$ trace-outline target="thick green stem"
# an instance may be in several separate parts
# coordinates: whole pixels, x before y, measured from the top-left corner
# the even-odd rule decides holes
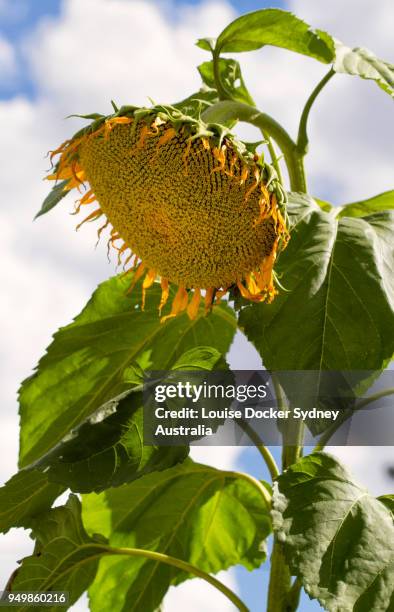
[[[303,451],[304,429],[304,422],[301,420],[295,420],[291,417],[288,422],[284,424],[283,441],[282,464],[282,469],[285,470],[300,459]]]
[[[106,554],[111,555],[122,555],[134,557],[143,557],[151,560],[169,565],[177,568],[195,576],[203,579],[225,595],[236,607],[241,612],[249,612],[248,609],[235,593],[214,577],[200,569],[186,562],[162,553],[146,550],[134,548],[117,548],[108,546]]]
[[[283,545],[275,535],[273,549],[271,556],[271,560],[270,577],[267,604],[267,612],[286,612],[286,601],[291,588],[291,574],[285,559],[283,549]]]
[[[269,135],[277,144],[283,154],[288,171],[290,180],[290,186],[291,190],[296,191],[306,192],[307,188],[303,162],[303,158],[298,154],[296,145],[288,133],[280,124],[267,114],[259,111],[254,107],[246,104],[229,100],[225,100],[213,105],[205,110],[202,114],[202,119],[208,123],[221,123],[236,119],[253,125]]]
[[[287,469],[291,464],[296,462],[301,457],[303,448],[304,430],[303,421],[299,420],[294,420],[292,417],[283,422],[282,439],[283,437],[282,466],[283,470]],[[278,408],[283,411],[288,411],[291,409],[288,405],[282,388],[276,375],[272,373],[272,381],[273,381]]]
[[[267,606],[267,612],[290,612],[296,609],[298,605],[299,591],[297,595],[297,587],[291,585],[291,574],[284,555],[283,546],[275,533],[272,556]],[[285,470],[299,459],[302,454],[304,433],[302,421],[295,420],[291,418],[284,422],[282,436],[283,440],[282,463],[283,470]],[[274,386],[277,403],[280,410],[289,410],[286,398],[277,376],[272,373],[272,379]]]
[[[297,143],[297,150],[298,154],[304,157],[308,151],[308,147],[309,141],[307,131],[307,125],[310,112],[314,102],[321,91],[334,75],[335,71],[331,68],[329,72],[325,76],[318,84],[311,94],[306,103],[301,116],[299,127]]]

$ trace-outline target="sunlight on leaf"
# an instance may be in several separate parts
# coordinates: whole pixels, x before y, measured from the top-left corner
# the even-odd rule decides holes
[[[57,332],[52,343],[40,361],[35,374],[23,383],[20,392],[21,436],[21,449],[20,460],[22,467],[32,463],[48,452],[70,432],[109,400],[130,389],[131,385],[127,383],[127,369],[135,363],[144,370],[152,369],[163,370],[169,369],[184,352],[201,344],[212,346],[222,354],[227,352],[235,332],[235,316],[226,305],[218,305],[207,318],[202,307],[198,317],[193,322],[184,314],[162,324],[158,315],[158,309],[161,293],[160,286],[152,287],[147,296],[145,310],[141,312],[141,282],[127,295],[131,278],[120,275],[101,284],[75,322]]]
[[[99,532],[104,534],[113,546],[135,546],[165,553],[187,561],[208,572],[214,573],[239,563],[250,569],[260,566],[266,556],[264,540],[270,534],[270,520],[267,509],[260,495],[252,485],[225,472],[187,460],[185,463],[160,473],[146,476],[131,484],[107,491],[99,495],[89,495],[83,497],[83,519],[89,533]],[[108,558],[101,561],[96,579],[89,592],[92,612],[117,612],[122,610],[152,612],[156,609],[170,585],[180,583],[191,576],[176,569],[143,559]]]

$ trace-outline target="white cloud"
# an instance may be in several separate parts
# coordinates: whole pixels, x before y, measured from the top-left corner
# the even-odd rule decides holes
[[[170,588],[164,602],[164,612],[172,612],[186,610],[189,612],[234,612],[234,606],[223,594],[203,580],[199,579],[192,580]],[[231,590],[236,591],[236,584],[235,579],[232,575],[233,571],[219,572],[216,578],[230,588]]]
[[[109,111],[111,98],[119,104],[148,105],[148,97],[161,102],[172,102],[188,95],[199,87],[199,80],[195,65],[207,58],[204,53],[194,46],[194,41],[210,27],[215,31],[220,30],[235,14],[224,2],[209,2],[194,8],[193,14],[185,9],[178,14],[175,25],[170,23],[164,11],[160,11],[157,3],[138,0],[127,2],[120,0],[69,0],[66,4],[61,20],[49,21],[41,26],[28,45],[28,54],[33,73],[42,93],[56,99],[66,113],[75,112]]]
[[[328,8],[324,0],[289,0],[289,8],[315,28],[325,30],[346,44],[353,47],[369,47],[379,56],[394,60],[392,40],[390,36],[394,26],[394,20],[393,5],[391,0],[379,0],[379,2],[370,2],[370,0],[348,0],[344,2],[340,0],[331,0]]]

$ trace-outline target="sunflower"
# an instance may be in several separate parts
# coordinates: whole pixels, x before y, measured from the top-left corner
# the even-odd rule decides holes
[[[203,295],[207,310],[228,291],[237,287],[242,297],[257,302],[271,302],[276,293],[273,268],[278,251],[285,246],[288,236],[283,211],[285,196],[273,169],[232,135],[225,126],[206,124],[200,119],[185,115],[174,107],[156,107],[148,109],[125,107],[108,117],[92,116],[93,122],[51,153],[51,159],[59,158],[49,179],[63,182],[65,192],[76,188],[82,196],[77,202],[76,213],[88,205],[96,203],[92,212],[78,225],[104,217],[105,222],[98,231],[99,238],[104,228],[111,227],[108,246],[117,249],[119,262],[124,258],[125,271],[134,270],[133,285],[142,278],[142,309],[145,301],[145,292],[156,280],[160,280],[162,291],[160,314],[168,299],[170,283],[178,286],[170,313],[164,320],[186,310],[190,318],[196,317]]]

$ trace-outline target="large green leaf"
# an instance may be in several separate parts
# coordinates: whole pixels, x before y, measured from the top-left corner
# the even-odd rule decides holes
[[[0,531],[4,533],[8,531],[11,527],[25,527],[29,526],[32,518],[50,508],[53,502],[63,491],[64,487],[54,484],[48,482],[48,476],[37,470],[24,470],[14,475],[4,486],[0,488]]]
[[[368,199],[351,203],[341,206],[337,217],[363,217],[375,212],[378,212],[384,210],[390,210],[394,209],[394,191],[390,190]]]
[[[192,321],[184,314],[162,324],[158,315],[158,306],[160,299],[160,287],[154,286],[149,290],[144,311],[140,309],[141,293],[141,284],[137,285],[131,293],[127,294],[130,278],[119,276],[104,282],[95,292],[85,308],[73,323],[57,332],[46,354],[40,361],[35,374],[23,383],[20,393],[21,437],[20,464],[25,466],[35,461],[50,450],[70,432],[105,403],[130,388],[128,377],[131,367],[158,370],[168,370],[184,352],[198,345],[213,346],[223,355],[227,352],[235,331],[234,314],[224,304],[214,308],[210,316],[205,317],[202,308],[196,320]]]
[[[97,492],[112,486],[117,486],[131,481],[153,471],[166,469],[185,459],[189,451],[188,446],[161,447],[144,445],[143,416],[143,394],[139,386],[104,405],[92,415],[70,435],[34,465],[44,471],[49,481],[63,484],[75,492]],[[171,369],[178,370],[210,370],[221,365],[222,356],[217,350],[210,347],[197,347],[182,354]]]
[[[394,526],[390,512],[381,502],[370,496],[365,489],[353,483],[349,474],[333,457],[319,452],[305,458],[292,466],[278,478],[274,499],[273,519],[274,529],[283,543],[286,556],[293,574],[301,578],[305,589],[311,597],[317,598],[326,609],[333,612],[381,612],[394,610]]]
[[[143,400],[142,393],[129,393],[125,397],[113,400],[98,410],[61,443],[34,465],[44,471],[49,482],[60,483],[76,492],[100,491],[108,487],[115,486],[132,481],[149,472],[168,468],[185,459],[189,451],[188,446],[165,447],[143,446]]]
[[[292,51],[312,57],[324,63],[328,63],[334,60],[334,41],[327,33],[311,29],[309,25],[289,12],[278,9],[263,9],[239,17],[225,28],[217,39],[216,46],[216,51],[221,53],[228,52],[240,52],[258,49],[266,45],[271,45],[288,49]]]
[[[101,537],[88,537],[81,520],[80,503],[76,496],[71,495],[65,506],[54,508],[33,521],[33,537],[37,540],[34,553],[24,559],[12,582],[12,591],[30,591],[35,592],[56,591],[67,591],[69,595],[69,604],[73,604],[88,587],[96,574],[99,555],[105,548],[105,540]],[[35,606],[34,610],[58,610],[57,606]],[[21,606],[16,610],[29,610],[29,607]]]
[[[356,48],[352,49],[344,45],[337,40],[335,43],[335,60],[333,66],[335,72],[359,76],[364,79],[368,79],[376,81],[379,86],[390,95],[394,97],[394,65],[378,58],[370,51],[364,48]]]
[[[394,97],[394,65],[378,58],[368,49],[358,47],[353,49],[332,38],[329,34],[320,30],[314,30],[310,26],[290,12],[275,8],[273,9],[263,9],[241,16],[228,25],[219,36],[217,40],[211,39],[200,39],[196,44],[205,50],[218,53],[241,52],[255,50],[267,45],[284,48],[316,59],[324,63],[332,63],[334,72],[354,75],[376,81],[379,86],[390,95]]]
[[[83,497],[83,519],[89,533],[100,531],[108,538],[113,547],[136,547],[165,553],[189,562],[211,574],[240,562],[250,569],[258,566],[265,558],[265,548],[263,542],[270,532],[270,518],[262,496],[250,483],[240,479],[236,474],[221,471],[188,461],[161,473],[152,473],[132,483],[97,495],[92,494]],[[191,577],[176,569],[144,559],[106,558],[101,560],[96,579],[89,592],[91,611],[122,610],[151,612],[157,608],[170,585]]]
[[[287,290],[282,290],[271,305],[253,304],[245,307],[240,314],[240,326],[259,351],[267,368],[273,370],[380,370],[394,353],[394,278],[392,272],[394,265],[393,241],[394,213],[382,211],[362,218],[335,217],[335,209],[327,214],[306,195],[290,194],[289,212],[292,225],[291,238],[287,249],[281,254],[277,269],[281,282]]]

